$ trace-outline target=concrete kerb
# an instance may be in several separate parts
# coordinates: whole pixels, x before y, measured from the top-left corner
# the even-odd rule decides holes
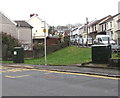
[[[19,66],[3,65],[7,67],[21,68],[32,69],[34,69],[46,70],[53,71],[63,72],[76,73],[84,74],[95,75],[104,76],[109,77],[113,77],[120,78],[120,75],[114,75],[103,73],[91,72],[87,72],[77,71],[71,70],[57,69],[51,69],[47,68],[33,67]]]

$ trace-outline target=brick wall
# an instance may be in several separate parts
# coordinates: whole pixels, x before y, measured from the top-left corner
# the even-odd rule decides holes
[[[57,44],[58,41],[60,41],[60,38],[47,38],[47,46],[49,46]]]

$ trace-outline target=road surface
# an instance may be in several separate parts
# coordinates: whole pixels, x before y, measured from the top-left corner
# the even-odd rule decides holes
[[[118,79],[116,78],[111,78],[102,76],[92,75],[83,74],[77,73],[73,73],[61,72],[45,70],[35,69],[16,68],[12,67],[1,67],[2,77],[2,92],[3,96],[118,96]]]

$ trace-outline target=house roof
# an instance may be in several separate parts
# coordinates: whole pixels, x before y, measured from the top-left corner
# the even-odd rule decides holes
[[[105,21],[100,24],[103,24],[111,20],[115,17],[119,15],[120,15],[120,13],[117,14],[113,16],[112,16]]]
[[[28,18],[28,21],[34,18],[37,18],[42,21],[41,17],[40,19],[39,16],[32,16],[32,18],[31,16],[29,20]]]
[[[79,28],[74,28],[70,31],[72,32],[78,29]]]
[[[4,13],[1,11],[0,10],[0,14],[7,18],[7,19],[15,25],[18,25]]]
[[[38,14],[37,16],[35,15],[31,16],[33,17],[29,17],[31,18],[26,21],[29,23],[29,21],[35,18],[36,18],[42,22],[44,21],[40,18],[39,18]],[[49,27],[51,26],[47,23],[45,24]]]
[[[99,20],[94,20],[96,21],[92,21],[92,22],[88,24],[88,27],[92,26],[97,24]]]
[[[107,18],[111,17],[113,16],[109,15],[99,20],[96,20],[88,24],[88,27],[93,26],[100,23],[101,24],[100,22]],[[103,22],[102,21],[102,23],[103,23]]]
[[[104,20],[104,19],[112,17],[113,16],[109,15],[105,17],[99,20],[98,19],[98,23],[99,23]],[[104,22],[102,22],[102,23],[103,23]]]
[[[25,21],[15,21],[17,24],[17,26],[30,28],[34,28],[32,26]]]

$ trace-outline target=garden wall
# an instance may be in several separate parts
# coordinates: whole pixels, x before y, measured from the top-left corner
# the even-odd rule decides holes
[[[27,58],[38,58],[44,56],[44,47],[43,46],[38,49],[34,49],[33,51],[31,51],[28,50],[24,52],[24,57]],[[51,53],[65,47],[69,46],[69,42],[64,42],[62,43],[56,44],[51,46],[47,46],[46,51],[47,49],[46,53],[47,51],[47,54]]]

